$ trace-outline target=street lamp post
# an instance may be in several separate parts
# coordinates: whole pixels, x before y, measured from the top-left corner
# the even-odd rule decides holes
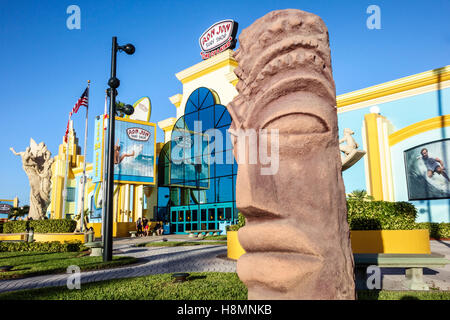
[[[108,139],[108,147],[106,175],[106,184],[104,200],[105,212],[104,222],[105,226],[105,233],[103,239],[103,261],[112,261],[112,240],[113,218],[113,203],[114,181],[114,151],[115,129],[115,121],[116,109],[115,100],[117,93],[117,89],[120,85],[120,81],[116,77],[116,59],[118,50],[123,51],[130,55],[135,52],[135,47],[131,44],[127,44],[124,46],[117,46],[117,37],[112,37],[112,44],[111,69],[111,76],[108,82],[110,103],[109,110]],[[131,114],[133,111],[131,107]]]

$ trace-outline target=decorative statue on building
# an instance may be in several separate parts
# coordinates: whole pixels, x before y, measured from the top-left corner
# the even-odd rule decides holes
[[[51,157],[51,154],[46,145],[42,142],[38,144],[31,138],[30,141],[30,146],[26,148],[26,150],[22,152],[17,152],[12,148],[9,149],[16,155],[21,156],[23,168],[29,178],[30,190],[30,207],[28,215],[28,218],[32,218],[33,220],[44,219],[50,201],[51,179],[52,172],[51,167],[54,161]]]
[[[78,233],[82,232],[81,223],[82,225],[81,216],[81,210],[74,218],[77,222],[76,229],[75,227],[74,233]],[[89,209],[85,209],[84,213],[83,229],[85,231],[89,230],[88,229],[89,218],[88,218],[90,211],[89,213]]]
[[[342,170],[343,171],[349,168],[362,158],[366,152],[362,150],[357,149],[359,146],[355,140],[352,136],[354,133],[350,128],[344,128],[343,133],[343,138],[339,140],[339,147],[341,152]],[[345,142],[347,144],[341,144]]]
[[[233,121],[229,131],[232,137],[233,151],[238,163],[236,190],[237,206],[246,218],[246,225],[238,231],[239,240],[246,252],[237,262],[237,273],[248,288],[248,299],[355,299],[354,264],[350,240],[344,184],[342,179],[338,132],[335,87],[332,75],[328,33],[324,22],[316,15],[298,10],[289,9],[271,12],[256,21],[242,32],[239,38],[240,47],[234,55],[239,65],[234,71],[239,80],[236,86],[239,93],[228,106]],[[278,134],[278,145],[271,143],[270,151],[279,153],[278,169],[271,174],[263,173],[264,161],[255,164],[238,159],[238,152],[244,144],[246,157],[251,159],[251,147],[261,157],[261,144]],[[256,143],[246,143],[251,129],[258,133]]]

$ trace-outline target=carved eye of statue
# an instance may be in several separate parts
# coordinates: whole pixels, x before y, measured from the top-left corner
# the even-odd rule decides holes
[[[278,129],[280,134],[315,134],[324,133],[330,131],[325,121],[321,118],[313,114],[307,113],[303,113],[299,112],[297,113],[291,113],[279,116],[270,120],[265,124],[263,125],[262,129]]]

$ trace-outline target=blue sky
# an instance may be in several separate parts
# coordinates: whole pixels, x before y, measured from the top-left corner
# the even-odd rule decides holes
[[[92,162],[92,145],[94,116],[103,113],[104,95],[110,70],[111,36],[117,36],[119,44],[134,43],[137,52],[130,57],[123,53],[118,55],[118,77],[121,81],[118,100],[132,103],[144,96],[149,96],[152,102],[151,121],[156,122],[175,115],[175,108],[167,98],[182,91],[181,85],[174,74],[201,61],[198,38],[204,30],[217,21],[230,18],[239,22],[239,32],[260,17],[273,10],[295,8],[321,15],[329,30],[334,76],[338,94],[348,92],[449,64],[450,40],[450,24],[448,17],[450,2],[445,0],[417,1],[358,1],[354,0],[328,1],[263,1],[230,0],[226,1],[91,1],[71,0],[41,1],[1,0],[0,5],[0,86],[2,115],[0,119],[0,198],[12,198],[17,195],[22,205],[28,203],[29,193],[28,180],[22,168],[20,158],[13,155],[8,149],[12,146],[18,151],[24,151],[31,137],[38,142],[44,141],[54,156],[57,152],[66,128],[68,114],[86,86],[87,80],[91,80],[88,144],[88,161]],[[67,7],[74,4],[81,8],[81,30],[70,30],[66,27]],[[369,5],[378,5],[381,10],[381,30],[369,30],[366,26],[367,15],[366,10]],[[85,110],[81,109],[73,118],[79,142],[83,144]],[[158,130],[157,142],[163,140],[162,131]]]

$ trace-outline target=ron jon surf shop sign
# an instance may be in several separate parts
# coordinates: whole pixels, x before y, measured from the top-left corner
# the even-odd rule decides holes
[[[200,46],[202,51],[201,54],[203,60],[207,59],[227,49],[233,49],[236,44],[236,36],[238,27],[238,23],[232,20],[228,19],[227,20],[223,20],[214,24],[210,27],[200,36],[199,41]]]

